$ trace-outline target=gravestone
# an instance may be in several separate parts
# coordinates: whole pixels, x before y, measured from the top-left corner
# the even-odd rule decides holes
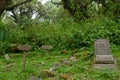
[[[94,45],[95,51],[94,51],[96,55],[110,55],[111,53],[110,52],[109,43],[107,39],[97,39],[99,40],[95,40]]]
[[[24,52],[23,57],[23,70],[25,70],[26,64],[26,58],[27,54],[26,51],[28,51],[32,48],[31,47],[30,45],[18,45],[17,49],[18,47],[18,50],[20,50]]]
[[[111,53],[110,49],[109,40],[105,39],[97,39],[96,41],[95,39],[94,46],[94,55],[95,53],[94,58],[94,63],[93,67],[97,69],[105,69],[103,68],[111,69],[116,68],[115,60],[114,59]]]

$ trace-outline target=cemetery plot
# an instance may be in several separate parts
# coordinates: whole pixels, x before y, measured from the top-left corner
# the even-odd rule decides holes
[[[94,45],[94,52],[95,54],[94,59],[94,63],[93,68],[100,69],[106,69],[104,68],[111,69],[116,68],[115,61],[113,58],[112,54],[111,54],[109,46],[110,46],[109,43],[110,42],[106,39],[97,39],[99,40],[95,40]]]

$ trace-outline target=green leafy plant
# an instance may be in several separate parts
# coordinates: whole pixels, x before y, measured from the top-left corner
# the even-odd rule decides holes
[[[1,54],[5,54],[6,50],[7,52],[8,45],[10,41],[9,28],[8,29],[7,25],[3,24],[5,23],[0,22],[0,52]]]

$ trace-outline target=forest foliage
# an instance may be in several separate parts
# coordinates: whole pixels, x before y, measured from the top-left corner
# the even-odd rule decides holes
[[[49,1],[44,4],[42,4],[36,0],[33,0],[32,2],[22,5],[16,8],[12,11],[3,11],[5,12],[1,15],[0,26],[0,55],[2,52],[2,54],[9,50],[11,46],[19,44],[28,44],[32,46],[33,50],[38,50],[41,45],[51,45],[56,49],[72,49],[84,47],[88,47],[93,46],[93,42],[95,39],[102,38],[106,38],[110,40],[111,44],[114,44],[119,45],[120,43],[120,7],[120,3],[118,2],[115,3],[114,0],[105,0],[105,5],[102,3],[98,3],[97,1],[81,0],[61,0],[63,1],[63,5],[59,5],[53,4]]]

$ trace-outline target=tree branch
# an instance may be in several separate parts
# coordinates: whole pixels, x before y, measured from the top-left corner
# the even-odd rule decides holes
[[[16,4],[12,6],[6,8],[6,10],[13,10],[14,8],[19,6],[28,2],[31,2],[33,0],[26,0],[26,1]]]
[[[52,3],[56,5],[62,5],[62,2],[55,2],[52,0],[51,0],[51,4]]]
[[[17,16],[14,10],[11,10],[12,15],[10,16],[14,18],[16,23],[20,23],[19,22],[18,14]]]

